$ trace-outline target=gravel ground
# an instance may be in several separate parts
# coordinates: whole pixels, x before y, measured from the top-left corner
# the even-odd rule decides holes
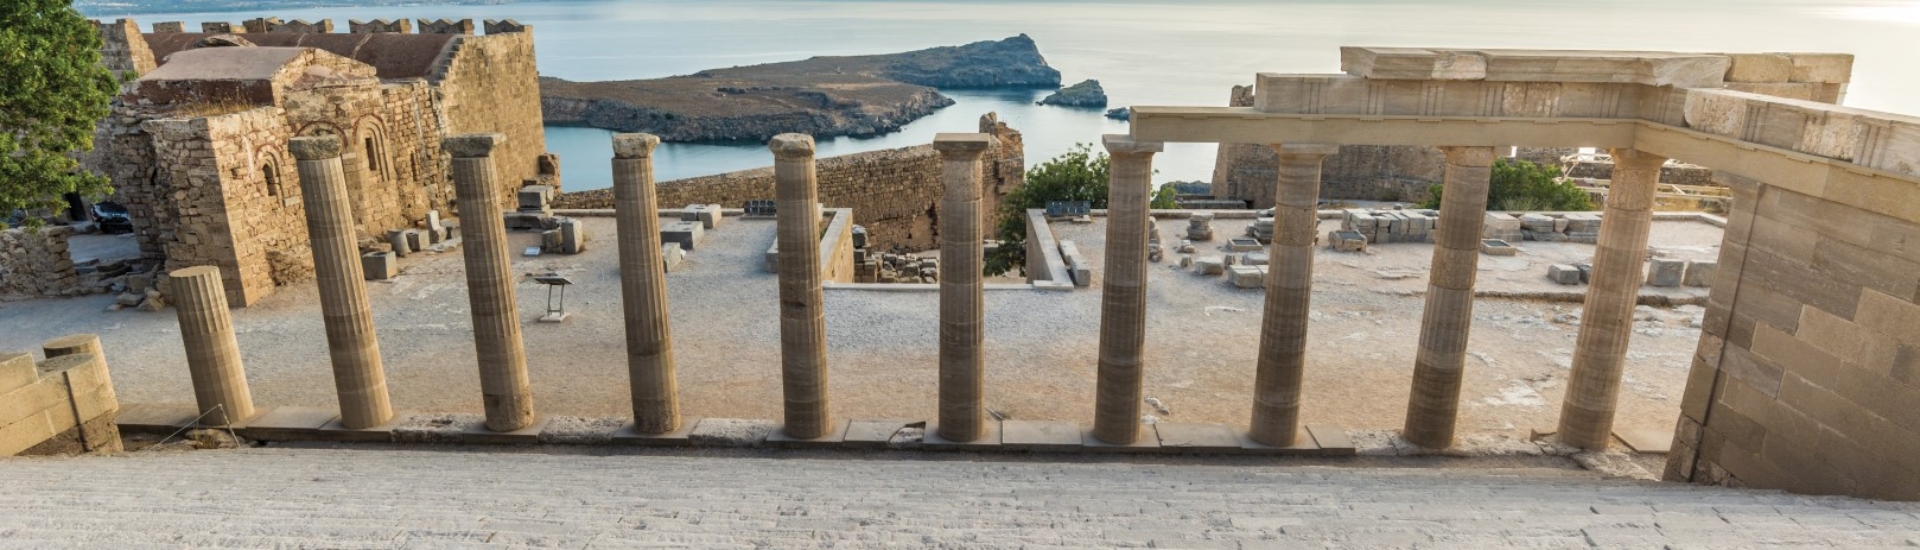
[[[1431,246],[1420,244],[1375,245],[1369,255],[1319,253],[1303,419],[1361,429],[1398,429],[1403,419]],[[683,412],[692,417],[780,418],[779,353],[774,276],[762,270],[762,253],[773,243],[772,221],[728,219],[668,279]],[[1176,268],[1177,253],[1151,270],[1146,391],[1169,409],[1148,412],[1169,421],[1244,423],[1248,415],[1262,294]],[[577,282],[567,295],[571,320],[559,325],[533,322],[545,308],[545,288],[528,280],[518,286],[536,406],[542,413],[586,417],[624,416],[629,409],[612,219],[587,218],[596,245],[580,256],[514,257],[516,273],[561,272]],[[995,291],[986,293],[989,407],[1010,418],[1091,422],[1100,296],[1096,287],[1072,291]],[[834,290],[826,293],[833,410],[843,417],[932,417],[936,411],[937,293]],[[404,410],[473,413],[481,409],[460,254],[407,257],[402,277],[369,285],[395,405]],[[1515,435],[1555,422],[1575,336],[1579,304],[1485,298],[1477,302],[1461,431]],[[28,349],[62,333],[97,332],[104,337],[120,398],[128,404],[193,401],[173,313],[105,312],[110,296],[0,303],[0,349]],[[256,402],[264,406],[335,406],[316,288],[304,282],[233,314]],[[1621,428],[1671,430],[1702,311],[1696,306],[1640,310],[1622,402]],[[1591,245],[1524,242],[1519,258],[1483,257],[1481,288],[1521,292],[1582,290],[1547,283],[1544,266],[1590,257]],[[1721,234],[1717,228],[1690,222],[1656,222],[1653,243],[1682,257],[1713,257]],[[1061,238],[1074,240],[1096,266],[1101,265],[1104,224],[1054,226]],[[1219,220],[1216,243],[1243,230],[1245,221]],[[1159,222],[1171,245],[1184,229],[1184,219]],[[531,233],[512,233],[514,251],[538,241]]]

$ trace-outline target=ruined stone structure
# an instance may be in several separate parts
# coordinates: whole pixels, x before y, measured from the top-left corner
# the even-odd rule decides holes
[[[942,196],[945,188],[940,154],[930,145],[926,145],[818,159],[817,168],[820,201],[830,208],[852,208],[856,223],[868,229],[870,248],[885,250],[896,245],[916,252],[937,247]],[[718,204],[735,209],[748,200],[770,200],[774,195],[774,173],[771,167],[663,182],[656,185],[660,204],[671,206],[691,204]],[[990,216],[998,210],[999,198],[1024,182],[1025,166],[1021,134],[990,114],[982,118],[979,131],[994,136],[994,146],[982,157],[985,186],[981,210]],[[558,208],[613,208],[613,195],[610,189],[565,194],[554,204]]]
[[[1669,479],[1910,500],[1920,498],[1920,416],[1920,368],[1913,359],[1920,344],[1920,119],[1835,106],[1850,78],[1852,58],[1842,54],[1704,54],[1639,52],[1466,50],[1349,47],[1342,50],[1344,75],[1261,74],[1250,107],[1135,107],[1132,131],[1135,140],[1231,143],[1316,143],[1480,149],[1517,144],[1608,149],[1620,165],[1603,224],[1559,433],[1561,441],[1591,448],[1606,447],[1643,263],[1649,206],[1661,161],[1672,157],[1720,171],[1719,179],[1737,192],[1666,475]],[[1416,376],[1407,436],[1418,444],[1449,445],[1444,416],[1459,406],[1447,380]],[[1457,301],[1429,294],[1425,332],[1467,332],[1464,318],[1438,313],[1471,308],[1471,295]],[[1471,269],[1445,247],[1435,250],[1435,282],[1461,271],[1471,289]],[[1423,336],[1421,355],[1453,351]],[[1442,233],[1466,221],[1442,212]]]
[[[422,222],[430,211],[451,209],[454,200],[440,139],[463,132],[490,131],[510,136],[499,153],[499,201],[512,201],[517,188],[532,182],[557,185],[557,170],[545,152],[532,38],[525,26],[487,35],[398,33],[329,34],[330,24],[296,25],[262,21],[271,28],[235,35],[168,32],[140,33],[129,19],[101,26],[110,69],[141,75],[114,104],[114,113],[103,121],[89,168],[112,177],[117,199],[132,212],[143,257],[165,260],[168,270],[195,265],[219,266],[231,304],[244,307],[271,293],[275,287],[313,276],[304,223],[305,210],[285,143],[295,136],[337,135],[345,145],[342,157],[356,232],[363,240]]]
[[[35,230],[21,228],[0,230],[0,296],[14,295],[31,296],[72,296],[85,291],[70,255],[68,243],[73,230],[66,227],[48,227]]]
[[[87,452],[115,453],[123,449],[115,419],[119,406],[109,377],[107,361],[97,335],[77,334],[48,341],[43,346],[45,360],[36,362],[30,353],[0,352],[0,402],[7,405],[0,409],[0,456],[68,454]]]

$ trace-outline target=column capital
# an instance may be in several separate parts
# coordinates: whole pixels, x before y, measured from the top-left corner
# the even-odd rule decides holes
[[[989,134],[981,133],[940,133],[935,136],[932,146],[935,150],[939,151],[943,158],[950,160],[971,160],[979,157],[991,147],[993,139]]]
[[[813,137],[807,134],[791,133],[775,135],[769,142],[769,149],[775,156],[777,160],[802,160],[814,158],[816,150],[815,143]]]
[[[448,137],[443,140],[443,149],[456,158],[480,158],[489,157],[495,148],[505,142],[507,138],[504,134],[496,133],[472,133]]]
[[[1612,148],[1608,151],[1613,160],[1616,167],[1630,169],[1659,169],[1669,158],[1634,149],[1624,148]]]
[[[635,159],[650,158],[652,153],[660,143],[660,138],[652,134],[642,133],[622,133],[613,135],[612,141],[615,158],[626,159]]]
[[[1305,156],[1324,157],[1339,153],[1339,145],[1331,144],[1301,143],[1277,143],[1268,145],[1280,156]]]
[[[334,135],[322,135],[320,136],[296,137],[289,140],[288,149],[297,160],[313,161],[337,158],[341,156],[342,145],[339,137]]]
[[[1439,146],[1447,159],[1448,164],[1459,166],[1474,166],[1478,167],[1491,166],[1495,161],[1494,147],[1486,146]]]
[[[1110,155],[1117,156],[1140,155],[1149,155],[1164,151],[1164,142],[1146,142],[1136,141],[1128,134],[1107,134],[1102,137],[1103,144]]]

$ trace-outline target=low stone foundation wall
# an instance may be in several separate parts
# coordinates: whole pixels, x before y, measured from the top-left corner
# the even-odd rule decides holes
[[[79,277],[69,254],[68,241],[72,231],[66,227],[47,227],[38,229],[10,229],[0,232],[0,295],[49,296],[71,296],[83,293]]]

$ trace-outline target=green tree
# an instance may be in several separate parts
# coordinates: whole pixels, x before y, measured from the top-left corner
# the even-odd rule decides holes
[[[1492,167],[1492,175],[1488,192],[1488,209],[1499,211],[1584,211],[1598,209],[1587,191],[1574,185],[1552,169],[1529,161],[1504,159],[1498,159]],[[1429,197],[1421,207],[1432,209],[1440,207],[1443,185],[1434,185],[1429,188]]]
[[[1044,208],[1048,201],[1087,201],[1096,209],[1106,207],[1109,186],[1110,160],[1105,152],[1094,152],[1089,144],[1082,143],[1060,156],[1029,169],[1023,184],[1003,197],[994,221],[993,233],[1000,245],[985,258],[985,274],[992,276],[1008,273],[1025,267],[1026,211],[1033,208]]]
[[[97,198],[111,191],[106,178],[80,169],[77,154],[92,150],[96,123],[109,114],[109,102],[118,89],[113,74],[101,64],[102,41],[97,31],[70,4],[71,0],[8,0],[0,3],[0,214],[20,209],[57,211],[64,207],[63,194],[72,192]]]
[[[1175,183],[1170,182],[1161,185],[1152,197],[1150,204],[1150,209],[1177,209],[1178,205],[1177,198],[1179,190]]]

